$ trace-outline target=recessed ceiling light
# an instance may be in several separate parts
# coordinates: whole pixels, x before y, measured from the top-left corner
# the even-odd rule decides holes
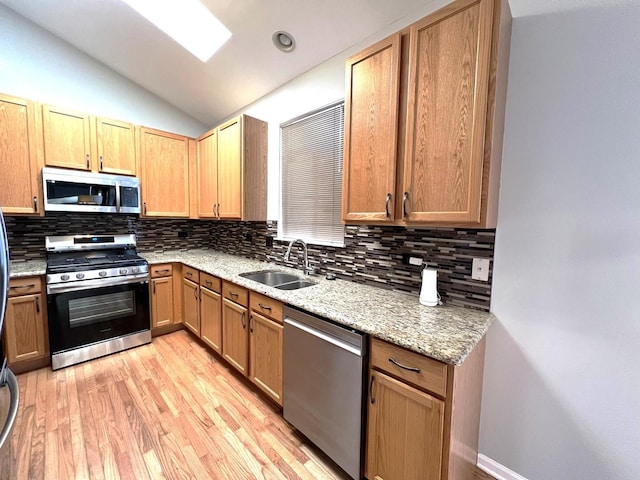
[[[287,32],[283,31],[275,31],[272,36],[272,40],[275,46],[280,50],[284,52],[291,52],[295,47],[295,41],[292,35]]]
[[[204,63],[231,37],[231,32],[205,7],[197,0],[122,0]]]

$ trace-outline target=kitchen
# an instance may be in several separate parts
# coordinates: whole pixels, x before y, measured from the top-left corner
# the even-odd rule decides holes
[[[583,2],[568,2],[566,9],[551,12],[549,5],[521,7],[511,1],[514,16],[499,221],[496,233],[491,308],[499,320],[489,329],[481,419],[479,452],[527,478],[637,478],[637,430],[629,419],[638,418],[639,388],[631,369],[637,361],[637,330],[631,314],[637,310],[630,302],[638,288],[637,215],[629,208],[638,204],[633,181],[637,176],[637,162],[632,162],[637,128],[633,97],[619,92],[631,92],[638,73],[630,63],[615,60],[637,57],[634,26],[639,14],[632,2],[613,2],[608,6],[583,6]],[[124,87],[121,78],[7,10],[3,12],[4,51],[0,91],[28,98],[48,99],[50,103],[65,104],[68,82],[73,82],[78,110],[83,104],[96,106],[89,110],[197,137],[205,130],[186,117],[183,123],[193,125],[193,131],[170,123],[181,115],[148,99],[150,95],[130,85]],[[344,72],[344,57],[318,67],[243,112],[269,121],[269,149],[278,144],[278,126],[284,121],[344,96],[344,82],[338,78]],[[166,231],[145,237],[151,251],[167,237],[169,251],[181,242]],[[121,105],[123,99],[134,103],[140,119],[113,111],[109,104]],[[59,71],[58,63],[72,65],[90,81],[80,82],[76,76]],[[269,211],[277,212],[277,189],[268,188]],[[608,69],[607,75],[592,72],[597,59]],[[265,113],[277,106],[284,110],[280,118]],[[606,241],[615,233],[617,257]],[[617,366],[612,370],[602,358],[614,358]],[[611,176],[615,165],[626,175]],[[153,230],[153,220],[138,220],[143,223]],[[292,106],[287,97],[306,104]],[[24,235],[25,242],[37,242],[35,237]],[[313,88],[315,99],[303,94]],[[228,238],[230,232],[219,232],[220,238]],[[236,233],[236,238],[245,238],[248,232]],[[46,215],[42,222],[56,223]],[[577,372],[591,371],[581,379]],[[89,226],[94,217],[86,217]]]

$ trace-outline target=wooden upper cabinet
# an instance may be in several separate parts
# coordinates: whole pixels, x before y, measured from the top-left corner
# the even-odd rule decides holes
[[[347,60],[347,76],[343,194],[343,220],[348,223],[364,223],[492,228],[496,226],[511,26],[511,16],[507,0],[457,0],[397,33]]]
[[[189,199],[189,138],[167,132],[141,127],[140,132],[140,163],[143,210],[143,215],[153,217],[189,217],[190,206]]]
[[[88,170],[92,167],[90,130],[90,118],[88,114],[64,108],[43,105],[42,109],[43,119],[44,145],[44,154],[45,164],[49,166]]]
[[[399,98],[401,37],[398,33],[349,58],[346,64],[346,89],[343,185],[343,220],[393,222],[396,182],[397,123]]]
[[[42,164],[42,147],[41,116],[36,104],[30,101],[0,94],[0,178],[2,178],[2,187],[0,191],[0,206],[5,214],[43,214],[39,184],[39,175]]]
[[[493,12],[493,0],[457,2],[413,25],[410,32],[411,46],[407,133],[403,189],[407,196],[405,219],[409,222],[480,222],[485,125],[487,106]]]
[[[198,191],[198,217],[203,218],[217,218],[218,189],[218,154],[217,129],[213,129],[202,136],[198,139],[197,153]]]
[[[98,117],[96,120],[96,134],[98,162],[98,169],[100,172],[133,176],[137,175],[135,139],[135,133],[134,126],[129,123]]]
[[[267,153],[267,123],[246,115],[241,115],[202,135],[198,140],[197,179],[192,180],[197,183],[197,210],[199,218],[211,218],[253,221],[266,221]]]
[[[242,118],[238,117],[218,127],[218,217],[225,219],[243,219],[243,182],[242,141]]]

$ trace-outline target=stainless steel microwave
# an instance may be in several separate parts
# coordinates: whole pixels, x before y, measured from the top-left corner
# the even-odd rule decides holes
[[[141,213],[140,204],[140,182],[138,178],[125,176],[86,172],[46,167],[42,169],[44,207],[45,211],[88,212],[121,213],[130,213],[137,214]]]

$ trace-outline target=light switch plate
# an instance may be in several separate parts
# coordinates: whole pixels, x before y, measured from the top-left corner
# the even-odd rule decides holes
[[[489,275],[490,259],[473,258],[472,265],[472,279],[482,281],[488,281]]]

